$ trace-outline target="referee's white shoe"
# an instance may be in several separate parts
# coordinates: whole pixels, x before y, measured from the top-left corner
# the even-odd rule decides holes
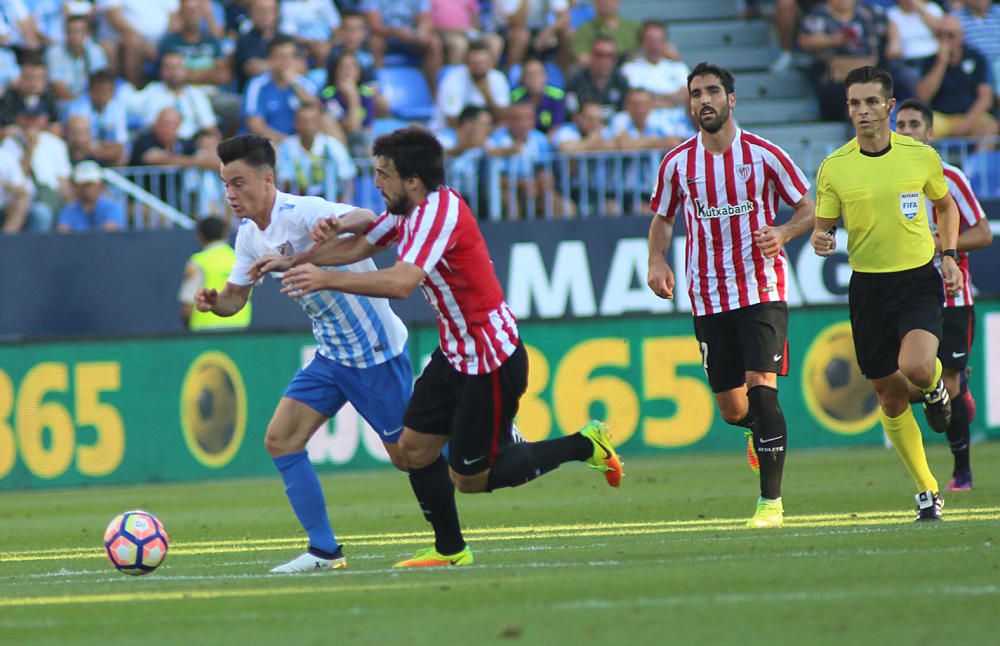
[[[330,570],[343,569],[347,567],[347,561],[339,548],[334,558],[329,559],[314,555],[308,551],[287,563],[278,566],[270,570],[270,573],[285,574],[295,573],[314,572],[324,570]]]

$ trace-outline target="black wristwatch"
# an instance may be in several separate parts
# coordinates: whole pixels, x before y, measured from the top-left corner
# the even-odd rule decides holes
[[[944,249],[941,253],[942,258],[946,256],[950,257],[957,262],[958,256],[957,249],[952,248],[950,249]]]

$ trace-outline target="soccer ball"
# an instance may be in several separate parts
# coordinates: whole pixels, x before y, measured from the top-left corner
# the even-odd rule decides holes
[[[159,520],[152,514],[138,509],[117,515],[109,524],[104,534],[104,545],[108,558],[118,571],[131,575],[144,575],[153,571],[164,561],[168,548],[168,536]]]

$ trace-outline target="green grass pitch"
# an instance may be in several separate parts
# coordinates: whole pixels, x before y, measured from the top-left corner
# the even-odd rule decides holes
[[[648,644],[693,643],[970,644],[997,643],[1000,618],[1000,442],[974,445],[975,491],[945,494],[945,523],[913,524],[913,487],[894,451],[875,448],[790,452],[785,479],[786,526],[778,530],[747,530],[742,525],[755,506],[757,484],[740,453],[628,459],[622,489],[610,490],[600,475],[574,463],[520,489],[458,499],[476,564],[465,569],[392,570],[394,560],[428,544],[430,535],[403,475],[389,471],[336,473],[322,477],[332,519],[349,561],[348,570],[293,576],[268,575],[269,568],[300,553],[305,542],[277,478],[176,485],[154,485],[0,494],[0,644],[435,644]],[[165,565],[146,577],[127,577],[112,570],[101,548],[103,528],[115,513],[139,507],[159,515],[172,539]],[[930,464],[944,487],[952,463],[947,448],[936,442],[929,450]]]

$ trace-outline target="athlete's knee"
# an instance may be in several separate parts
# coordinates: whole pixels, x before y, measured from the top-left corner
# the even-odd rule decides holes
[[[440,449],[423,441],[416,435],[404,433],[396,447],[396,457],[393,462],[399,469],[406,471],[422,468],[432,463],[440,453]]]
[[[921,388],[925,388],[931,385],[935,375],[935,366],[934,362],[928,362],[924,360],[910,360],[901,358],[899,367],[908,380],[915,385]]]
[[[476,493],[486,491],[488,484],[489,471],[488,470],[472,475],[466,475],[460,474],[451,469],[450,474],[453,483],[458,490],[463,493]]]
[[[388,455],[393,466],[402,471],[407,472],[409,471],[405,457],[400,453],[398,444],[394,444],[384,443]]]

